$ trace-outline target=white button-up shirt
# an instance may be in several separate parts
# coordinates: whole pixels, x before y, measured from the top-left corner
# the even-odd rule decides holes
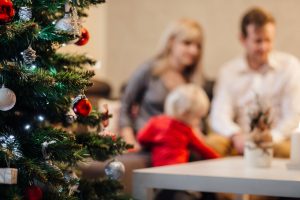
[[[250,116],[257,107],[258,100],[265,109],[270,108],[272,125],[272,135],[275,142],[288,138],[293,129],[297,127],[300,119],[300,63],[295,57],[281,52],[272,52],[269,56],[268,64],[262,67],[258,70],[253,70],[249,67],[245,57],[240,57],[231,61],[221,68],[220,74],[218,78],[213,101],[210,121],[213,130],[226,136],[230,136],[236,133],[248,133],[250,130]]]

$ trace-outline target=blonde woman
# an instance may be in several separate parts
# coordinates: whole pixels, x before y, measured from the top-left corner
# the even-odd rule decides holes
[[[166,97],[169,92],[178,86],[183,84],[198,81],[200,84],[202,80],[201,71],[201,63],[203,40],[203,35],[201,26],[196,21],[189,19],[181,19],[171,24],[165,31],[163,35],[159,46],[157,55],[154,58],[140,66],[129,80],[122,97],[122,100],[120,116],[120,122],[121,134],[127,143],[134,145],[133,151],[138,151],[140,147],[135,138],[135,133],[143,127],[148,120],[152,117],[163,113],[164,109],[164,102]],[[133,115],[133,108],[138,108],[136,113]]]

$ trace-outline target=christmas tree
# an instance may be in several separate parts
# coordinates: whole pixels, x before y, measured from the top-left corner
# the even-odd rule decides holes
[[[82,55],[76,55],[56,52],[62,45],[84,45],[89,39],[88,30],[84,28],[80,22],[80,18],[87,16],[85,12],[88,7],[105,2],[102,0],[0,0],[0,81],[1,85],[0,94],[0,200],[19,200],[23,199],[32,200],[70,200],[83,199],[87,200],[106,199],[128,199],[119,191],[122,187],[118,180],[124,169],[122,163],[113,160],[106,165],[105,176],[91,181],[78,177],[77,166],[79,162],[91,157],[96,160],[107,161],[126,150],[128,146],[119,138],[112,134],[107,134],[103,130],[107,125],[110,115],[107,109],[102,112],[95,111],[84,93],[92,84],[91,79],[93,72],[85,70],[85,66],[95,64],[94,60]],[[98,128],[94,132],[78,133],[69,127],[77,123]]]

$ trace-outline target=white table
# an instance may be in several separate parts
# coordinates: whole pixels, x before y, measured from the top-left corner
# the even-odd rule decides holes
[[[241,194],[251,194],[271,196],[300,197],[300,171],[296,170],[289,170],[285,167],[288,160],[284,159],[273,159],[271,168],[249,168],[245,166],[245,163],[242,157],[229,157],[229,158],[201,161],[176,165],[134,170],[133,183],[133,197],[139,200],[153,199],[153,188],[165,189],[188,190],[208,192],[219,192]]]

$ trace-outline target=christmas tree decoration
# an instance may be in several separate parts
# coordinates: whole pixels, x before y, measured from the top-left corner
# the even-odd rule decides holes
[[[42,143],[42,153],[45,160],[49,160],[50,159],[50,155],[46,152],[48,151],[46,151],[49,145],[54,144],[57,142],[53,140],[53,141],[48,142],[46,141]]]
[[[12,160],[16,160],[22,157],[22,153],[20,151],[20,145],[16,139],[14,135],[5,135],[0,137],[0,148],[3,153],[5,153],[6,166],[10,167],[10,161]]]
[[[27,49],[22,52],[21,53],[22,56],[25,63],[26,64],[28,65],[33,63],[36,59],[37,55],[36,57],[36,51],[31,48],[33,47],[29,46]]]
[[[18,170],[14,168],[0,168],[0,184],[17,184],[17,180]]]
[[[65,33],[73,34],[75,33],[74,24],[73,26],[72,21],[71,15],[70,13],[66,13],[63,18],[58,21],[57,22],[55,26],[55,29],[58,31],[67,32]]]
[[[38,115],[34,118],[39,122],[44,122],[45,120],[45,119],[44,115],[40,115],[42,114]]]
[[[71,6],[69,10],[71,11],[72,21],[72,23],[74,27],[74,36],[78,37],[79,35],[80,37],[81,31],[80,33],[81,29],[80,26],[81,28],[81,26],[78,15],[77,8],[75,6]],[[66,3],[65,8],[66,9],[68,9],[68,6],[71,4]]]
[[[16,102],[16,97],[15,93],[11,90],[7,88],[3,85],[2,84],[2,88],[0,90],[0,110],[3,111],[7,111],[13,108]]]
[[[104,128],[106,128],[109,124],[109,117],[110,119],[109,113],[108,106],[109,105],[105,104],[103,106],[103,111],[101,113],[101,123]]]
[[[42,200],[43,196],[43,192],[41,188],[35,185],[33,185],[29,186],[27,189],[26,187],[25,195],[25,199],[28,200]]]
[[[26,22],[27,21],[31,20],[32,16],[32,12],[31,8],[27,7],[21,7],[19,10],[18,14],[20,19],[21,20]]]
[[[79,20],[76,8],[71,6],[69,2],[68,1],[65,5],[65,14],[63,18],[57,21],[57,22],[55,25],[55,29],[59,32],[64,32],[68,34],[72,35],[75,37],[79,37],[80,35],[80,30],[79,26],[80,26]]]
[[[23,129],[28,132],[31,130],[32,126],[31,124],[27,123],[23,126]]]
[[[86,117],[87,116],[89,115],[92,109],[92,106],[88,99],[87,99],[85,95],[80,95],[78,96],[73,100],[72,105],[73,110],[75,113],[75,114]]]
[[[88,30],[86,28],[82,28],[81,30],[81,34],[78,40],[75,44],[79,46],[82,46],[88,43],[90,36]]]
[[[66,115],[66,121],[69,125],[70,124],[74,123],[77,118],[77,116],[74,111],[73,109],[69,109],[69,110]]]
[[[123,163],[119,161],[115,160],[113,160],[106,165],[104,170],[106,175],[110,178],[116,180],[120,179],[124,174],[125,172],[125,167]]]
[[[9,0],[0,0],[0,23],[6,23],[11,21],[15,14],[15,11],[13,7],[13,3]]]
[[[7,168],[0,168],[0,184],[17,184],[17,182],[18,170],[15,168],[10,168],[11,163],[11,160],[16,160],[20,158],[22,156],[19,149],[19,144],[13,135],[5,134],[0,137],[0,149],[4,154],[6,165],[9,167]]]

